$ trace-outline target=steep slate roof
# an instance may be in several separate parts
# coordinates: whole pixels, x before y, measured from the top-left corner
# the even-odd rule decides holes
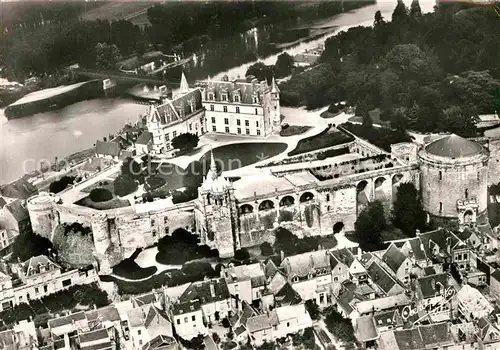
[[[343,249],[335,250],[331,251],[331,254],[340,262],[349,267],[351,266],[355,259],[353,253],[352,255],[351,251],[346,248],[341,248]]]
[[[387,293],[397,284],[398,284],[396,280],[389,275],[378,263],[374,262],[373,261],[367,269],[368,274],[374,283],[381,288],[383,292]]]
[[[429,258],[433,256],[433,250],[432,250],[435,246],[439,247],[439,252],[445,256],[449,256],[447,250],[448,242],[450,245],[450,249],[460,242],[459,240],[453,233],[443,229],[437,229],[439,230],[430,231],[420,234],[419,237],[423,245],[425,252],[426,256]]]
[[[60,270],[60,266],[55,263],[46,256],[44,255],[38,255],[40,256],[33,257],[29,259],[29,260],[25,262],[23,267],[25,272],[26,272],[26,276],[32,276],[41,273],[40,268],[40,267],[44,266],[47,271],[50,267],[59,268]]]
[[[114,157],[118,157],[120,153],[121,149],[120,144],[116,142],[105,142],[97,139],[95,149],[96,154],[113,156]]]
[[[418,260],[426,260],[427,258],[425,252],[422,248],[420,239],[418,237],[411,239],[408,241],[409,243],[415,259]]]
[[[405,255],[394,245],[392,243],[387,249],[384,254],[383,253],[382,260],[393,270],[391,271],[397,272],[399,268],[403,263],[406,259]]]
[[[256,332],[262,330],[271,328],[271,325],[270,320],[267,314],[262,314],[264,315],[260,315],[248,318],[246,325],[250,333]]]
[[[268,279],[272,278],[277,273],[280,271],[279,269],[273,261],[272,259],[269,259],[265,265],[264,269],[265,275]]]
[[[227,102],[235,102],[234,98],[235,94],[240,96],[240,103],[245,104],[253,104],[253,97],[258,95],[259,105],[263,99],[263,95],[269,88],[267,83],[255,83],[247,82],[243,79],[232,81],[203,81],[198,83],[199,86],[205,89],[205,99],[208,103],[209,92],[214,92],[214,101],[218,102],[222,102],[222,96],[225,91],[227,94]]]
[[[493,273],[492,272],[491,277],[496,278],[494,279],[498,281],[499,283],[500,281],[500,269],[495,269]]]
[[[100,308],[96,310],[87,311],[86,314],[88,320],[91,321],[101,320],[102,321],[109,321],[113,322],[118,321],[120,320],[120,316],[118,311],[115,306],[107,306],[109,307]]]
[[[74,321],[76,322],[86,320],[86,316],[85,312],[81,311],[81,312],[74,313],[66,316],[53,319],[49,320],[48,324],[50,328],[55,328],[70,324]]]
[[[0,209],[2,209],[5,205],[7,203],[3,197],[0,197]]]
[[[447,273],[440,273],[442,274],[437,274],[423,277],[416,279],[422,293],[423,298],[429,298],[434,296],[439,290],[439,283],[446,289],[449,285],[448,280],[449,278]],[[444,290],[440,291],[444,293]]]
[[[224,300],[230,298],[230,294],[227,285],[226,281],[223,277],[218,279],[214,279],[207,281],[195,282],[190,285],[179,298],[179,302],[183,303],[196,300],[203,304]]]
[[[173,304],[172,307],[172,312],[174,315],[178,315],[188,313],[190,313],[201,309],[201,307],[200,302],[196,300],[197,301],[192,301],[180,303]]]
[[[465,139],[455,134],[450,135],[442,138],[431,143],[425,147],[426,151],[434,155],[450,158],[456,158],[467,157],[475,155],[480,153],[484,149],[481,145],[473,141]]]
[[[286,305],[291,305],[300,303],[302,300],[299,294],[295,291],[291,285],[287,282],[278,292],[275,296],[275,300],[277,305],[279,306]]]
[[[311,273],[314,273],[316,269],[327,269],[331,272],[330,257],[329,251],[325,250],[319,250],[296,255],[292,256],[286,257],[280,265],[284,268],[288,276],[292,277],[293,276],[304,277]]]
[[[147,343],[141,348],[144,350],[162,350],[173,349],[171,350],[177,349],[177,342],[173,337],[161,334],[160,334]]]
[[[170,329],[171,333],[171,326],[168,315],[162,310],[151,304],[150,305],[138,307],[128,311],[128,315],[129,321],[131,327],[137,327],[144,326],[146,329],[153,325],[157,325],[162,324],[162,328],[166,331]]]
[[[10,203],[5,206],[13,216],[14,218],[18,223],[23,221],[29,219],[29,213],[27,209],[22,205],[22,201],[18,199]]]
[[[80,343],[92,342],[98,340],[104,339],[108,339],[109,341],[109,336],[107,330],[103,328],[104,329],[100,329],[84,333],[80,333],[79,335]]]
[[[135,143],[137,144],[146,145],[151,142],[152,142],[153,138],[153,134],[152,133],[148,131],[144,131],[137,139]]]
[[[27,199],[33,195],[38,193],[36,186],[26,180],[27,179],[23,177],[8,184],[0,186],[0,194],[8,198],[12,198]]]
[[[164,125],[186,119],[192,114],[201,111],[203,108],[201,100],[201,92],[199,89],[195,89],[187,93],[176,97],[172,100],[168,100],[163,104],[156,107],[151,107],[149,118],[150,122],[158,122]]]

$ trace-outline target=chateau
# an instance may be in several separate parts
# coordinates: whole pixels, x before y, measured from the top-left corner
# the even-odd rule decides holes
[[[266,136],[280,130],[280,111],[279,90],[273,77],[270,87],[265,81],[259,83],[256,79],[237,79],[233,81],[214,81],[210,80],[199,82],[195,88],[190,88],[184,74],[182,74],[179,92],[170,99],[166,94],[160,97],[160,103],[150,105],[147,115],[147,127],[152,136],[152,151],[157,154],[166,152],[171,150],[171,140],[182,133],[191,133],[200,136],[208,132],[257,136]]]
[[[412,182],[420,190],[424,207],[431,220],[452,222],[462,226],[472,223],[485,214],[487,196],[489,152],[486,147],[455,135],[449,135],[424,145],[404,143],[394,145],[390,154],[360,139],[348,143],[349,151],[356,159],[333,164],[334,158],[324,160],[320,167],[306,162],[292,164],[284,168],[278,165],[255,169],[255,173],[233,182],[217,171],[213,155],[210,169],[198,191],[198,198],[190,202],[173,205],[166,198],[149,203],[136,203],[128,207],[105,210],[92,209],[74,203],[88,194],[80,191],[97,180],[91,179],[56,196],[43,193],[28,199],[27,206],[34,231],[50,239],[57,224],[78,222],[92,229],[95,247],[95,257],[101,271],[109,271],[111,267],[129,256],[138,248],[151,246],[162,237],[182,228],[198,234],[202,243],[219,250],[220,257],[232,257],[235,250],[274,241],[273,230],[279,226],[289,229],[300,236],[333,234],[353,231],[357,215],[370,201],[381,200],[389,209],[401,182]]]

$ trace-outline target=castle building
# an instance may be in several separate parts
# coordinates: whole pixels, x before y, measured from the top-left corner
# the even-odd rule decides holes
[[[489,151],[478,143],[453,134],[435,141],[422,148],[418,153],[421,184],[421,195],[424,208],[433,218],[439,221],[452,219],[462,224],[472,223],[476,221],[477,216],[485,214],[487,207],[487,196]]]
[[[191,89],[189,86],[183,72],[179,92],[172,100],[166,96],[162,96],[160,105],[154,104],[150,105],[147,115],[147,129],[152,135],[152,149],[153,153],[164,153],[172,149],[171,142],[176,136],[186,133],[191,133],[200,136],[206,132],[204,108],[201,102],[201,92],[199,88]]]
[[[264,81],[259,83],[257,79],[249,77],[246,79],[238,79],[231,81],[216,81],[208,80],[200,82],[198,85],[201,91],[202,99],[202,103],[206,111],[206,124],[208,132],[213,132],[259,136],[266,136],[272,133],[280,130],[281,119],[280,118],[280,104],[279,89],[273,77],[271,85]]]

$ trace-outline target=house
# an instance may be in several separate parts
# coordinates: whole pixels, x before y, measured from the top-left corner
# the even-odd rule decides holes
[[[169,337],[173,337],[173,332],[172,325],[166,312],[165,312],[152,304],[141,306],[128,311],[127,315],[130,339],[133,344],[135,349],[139,349],[152,340],[161,335],[165,335]]]
[[[469,285],[464,285],[458,292],[456,295],[457,307],[458,311],[465,320],[470,321],[476,320],[482,318],[486,318],[493,312],[494,308],[491,304],[478,289],[474,288]]]
[[[34,323],[30,321],[22,321],[17,324],[11,329],[0,331],[0,349],[9,350],[30,350],[38,347],[38,343],[36,329]]]
[[[51,336],[54,341],[65,337],[72,333],[74,334],[81,330],[90,330],[87,318],[85,312],[81,311],[82,312],[73,313],[66,316],[61,317],[48,320],[48,328]]]
[[[79,349],[86,350],[92,350],[96,349],[103,350],[113,350],[117,348],[114,345],[111,340],[107,330],[105,329],[99,329],[86,332],[82,332],[78,334],[77,342],[79,346]]]
[[[230,295],[236,296],[239,300],[243,300],[249,303],[260,299],[262,291],[264,288],[266,283],[266,279],[264,267],[261,263],[254,263],[254,264],[235,266],[231,266],[227,268],[222,268],[221,273],[221,277],[225,278]]]
[[[207,131],[239,135],[266,136],[280,130],[281,121],[279,89],[273,77],[271,84],[264,81],[260,82],[250,75],[247,79],[241,79],[217,81],[208,80],[197,83],[201,93],[203,106],[205,110]]]
[[[286,283],[287,283],[287,279],[283,271],[279,268],[276,265],[270,258],[264,267],[265,271],[265,275],[267,280],[267,288],[274,293],[276,293],[281,290]]]
[[[326,305],[328,296],[331,292],[332,274],[332,256],[328,250],[320,250],[287,257],[282,261],[280,266],[283,270],[289,282],[298,293],[303,300],[315,300],[318,305]]]
[[[435,323],[437,324],[423,325],[408,329],[388,331],[380,334],[380,340],[378,343],[378,349],[383,350],[415,350],[438,349],[446,349],[450,348],[455,344],[448,323]]]
[[[172,304],[170,310],[171,319],[175,328],[176,334],[183,339],[189,340],[201,334],[207,334],[207,330],[203,321],[203,314],[200,301],[194,300],[195,301],[184,302]]]
[[[437,319],[441,321],[449,319],[449,311],[451,307],[452,298],[455,293],[455,290],[452,286],[450,280],[451,276],[446,273],[442,273],[418,278],[415,282],[413,288],[415,297],[417,301],[416,304],[417,309],[423,314],[428,314],[433,321]]]
[[[38,193],[38,189],[24,177],[16,180],[8,184],[0,185],[0,196],[12,199],[18,199],[25,200],[34,195]]]
[[[95,146],[95,152],[97,157],[112,159],[114,160],[118,160],[122,149],[120,145],[120,143],[113,141],[105,141],[97,140]]]
[[[390,244],[382,256],[382,261],[389,267],[399,280],[406,284],[409,283],[412,264],[411,260],[402,253],[394,244]]]
[[[355,327],[354,327],[356,339],[360,342],[366,345],[375,341],[380,337],[374,323],[374,318],[370,314],[366,316],[361,316],[356,319]]]
[[[0,226],[6,231],[4,240],[6,244],[4,248],[10,245],[17,236],[22,233],[27,233],[31,232],[31,224],[28,211],[24,204],[24,200],[20,199],[18,199],[6,204],[0,211]]]
[[[285,337],[289,334],[295,333],[312,326],[312,321],[309,314],[306,309],[304,304],[297,304],[299,305],[294,305],[279,307],[266,314],[259,315],[248,318],[246,326],[252,342],[255,346],[259,346],[266,342],[271,342],[279,338]]]
[[[274,300],[275,304],[277,307],[290,305],[295,305],[300,303],[304,301],[302,299],[300,296],[291,285],[287,282],[274,296]]]
[[[140,134],[140,135],[135,142],[135,147],[136,153],[137,155],[148,154],[151,152],[153,143],[153,135],[152,133],[148,131],[144,131],[144,132]]]
[[[367,271],[368,274],[373,283],[377,286],[382,293],[389,296],[404,293],[405,289],[400,283],[400,282],[393,277],[384,269],[380,265],[377,261],[372,261],[370,265],[368,266]]]
[[[198,282],[193,282],[184,292],[179,298],[179,303],[186,303],[195,301],[199,302],[203,313],[203,319],[209,324],[213,322],[217,322],[228,316],[229,312],[232,311],[231,298],[225,278],[220,278]]]
[[[347,248],[343,248],[338,250],[332,250],[331,253],[336,259],[347,267],[348,267],[350,280],[356,284],[361,283],[366,281],[368,277],[367,272],[365,268],[353,253],[351,249]],[[356,247],[351,248],[356,251],[359,249]],[[342,277],[346,276],[344,275],[339,277],[339,282]],[[343,273],[343,269],[339,271]]]
[[[414,265],[423,268],[427,266],[431,262],[426,255],[424,249],[423,244],[419,238],[415,237],[416,238],[406,239],[400,249],[401,252],[412,261]]]
[[[170,99],[165,96],[159,105],[154,104],[150,105],[147,115],[147,129],[152,135],[152,149],[153,153],[165,153],[172,150],[171,141],[180,134],[191,133],[200,136],[207,131],[205,119],[205,110],[202,104],[202,98],[200,88],[191,89],[188,85],[183,72],[181,79],[179,94]]]
[[[179,345],[176,340],[172,337],[167,335],[159,335],[147,343],[142,347],[142,350],[176,350],[180,349]]]

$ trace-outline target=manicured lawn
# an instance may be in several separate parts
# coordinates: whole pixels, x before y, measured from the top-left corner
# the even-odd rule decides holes
[[[303,134],[312,128],[313,127],[308,126],[292,125],[289,126],[285,128],[283,128],[280,132],[280,136],[285,137],[289,136],[293,136]]]
[[[215,160],[219,170],[226,171],[240,168],[274,156],[286,150],[287,146],[285,143],[241,143],[237,144],[232,144],[219,147],[213,150]],[[198,188],[201,184],[210,167],[210,152],[206,152],[199,161],[195,161],[189,164],[187,168],[183,169],[170,163],[164,163],[159,166],[157,176],[163,177],[168,182],[161,188],[167,190],[175,190],[183,187],[190,188]]]
[[[298,146],[287,155],[291,156],[301,154],[324,148],[325,148],[350,142],[354,139],[345,133],[333,128],[330,128],[317,135],[306,138],[301,140],[297,145]]]
[[[373,144],[389,152],[391,151],[391,145],[396,143],[405,142],[411,142],[411,137],[406,133],[382,127],[366,127],[362,125],[358,124],[353,124],[348,122],[343,124],[338,128],[343,127],[347,130],[359,137],[364,139]]]
[[[117,275],[128,279],[137,280],[152,276],[157,272],[157,267],[153,266],[145,268],[140,267],[135,261],[136,258],[142,250],[137,249],[132,256],[124,260],[119,264],[113,267],[113,273]]]

